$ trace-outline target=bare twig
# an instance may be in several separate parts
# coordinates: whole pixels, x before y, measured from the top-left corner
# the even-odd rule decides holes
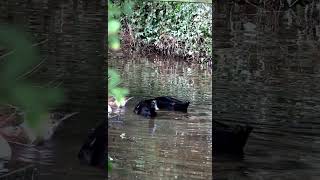
[[[54,86],[54,83],[56,83],[58,79],[53,79],[55,80],[52,80],[46,84],[47,87],[51,87],[49,86],[53,84]],[[63,83],[61,82],[57,83],[59,84]]]
[[[49,40],[47,39],[44,40],[34,44],[32,44],[32,47],[34,47],[45,43]]]
[[[79,114],[79,112],[74,112],[69,114],[68,114],[63,117],[64,118],[59,119],[59,121],[62,121],[67,119],[77,114]]]
[[[296,0],[296,1],[289,5],[289,8],[293,7],[299,0]]]
[[[14,53],[15,50],[11,50],[13,51],[10,51],[0,56],[0,60],[5,57],[9,55]]]
[[[60,87],[63,82],[62,81],[60,82],[56,85],[55,86],[54,88],[56,88]]]
[[[257,5],[251,2],[249,1],[251,0],[248,0],[244,1],[251,5],[257,8],[259,8]]]
[[[3,179],[7,179],[10,175],[16,175],[14,174],[24,171],[26,171],[30,168],[34,168],[32,169],[36,170],[35,166],[31,164],[31,165],[26,166],[12,171],[6,174],[0,176],[0,179],[5,178]]]
[[[44,59],[35,66],[29,71],[23,74],[16,79],[22,79],[20,78],[26,77],[31,74],[33,73],[31,72],[34,72],[47,58],[46,56]]]
[[[32,148],[36,147],[36,145],[30,144],[21,143],[14,141],[8,141],[6,142],[10,143],[22,146],[30,148]]]
[[[5,57],[14,53],[15,50],[12,50],[0,56],[0,60]],[[34,44],[32,44],[32,47],[34,47],[45,43],[49,40],[47,39],[44,40]]]

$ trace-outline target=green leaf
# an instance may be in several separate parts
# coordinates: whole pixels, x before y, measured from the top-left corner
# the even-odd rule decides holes
[[[129,0],[130,1],[126,1],[123,6],[123,13],[128,16],[134,11],[132,9],[134,5],[134,2]]]
[[[112,160],[111,162],[108,158],[107,165],[107,169],[109,173],[112,169]]]
[[[39,60],[36,55],[35,50],[31,43],[27,39],[25,34],[11,27],[1,26],[0,29],[0,46],[5,48],[12,49],[11,54],[7,56],[4,60],[4,64],[0,72],[0,81],[1,85],[0,90],[0,97],[1,103],[5,103],[15,105],[22,109],[26,115],[26,123],[31,127],[35,129],[37,128],[41,120],[41,116],[48,113],[48,109],[56,105],[61,102],[63,98],[62,91],[55,89],[40,88],[34,87],[31,82],[25,80],[22,82],[17,80],[19,76],[24,73],[35,65],[35,63]]]
[[[113,50],[117,50],[120,49],[120,41],[118,36],[109,36],[108,41],[110,49],[111,47]]]
[[[108,22],[108,35],[112,35],[118,33],[118,32],[120,28],[120,22],[116,20],[111,20],[109,21]]]

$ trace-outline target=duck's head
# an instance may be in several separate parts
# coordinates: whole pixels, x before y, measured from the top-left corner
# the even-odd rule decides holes
[[[158,106],[157,105],[157,101],[156,100],[152,100],[151,105],[151,107],[155,108],[155,110],[159,110]]]

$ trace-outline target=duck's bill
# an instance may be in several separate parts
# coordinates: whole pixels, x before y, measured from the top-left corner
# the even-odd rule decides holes
[[[157,107],[157,103],[155,103],[155,110],[159,110],[158,105]]]

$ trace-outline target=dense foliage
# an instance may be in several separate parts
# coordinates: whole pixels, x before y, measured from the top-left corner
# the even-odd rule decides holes
[[[158,50],[168,55],[175,55],[197,59],[200,61],[210,60],[212,55],[212,11],[211,4],[199,3],[164,2],[154,2],[147,1],[138,3],[134,10],[134,12],[123,19],[123,23],[126,28],[132,31],[131,33],[136,43],[142,46],[149,45],[153,45]]]

